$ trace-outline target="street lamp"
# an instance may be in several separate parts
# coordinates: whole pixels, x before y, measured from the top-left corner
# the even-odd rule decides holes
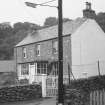
[[[27,6],[29,6],[35,8],[36,8],[37,5],[44,6],[54,7],[58,8],[58,72],[59,70],[58,77],[58,105],[63,105],[64,103],[64,94],[63,79],[63,46],[62,31],[63,28],[62,23],[62,0],[58,0],[58,7],[49,5],[46,5],[46,3],[51,2],[56,0],[52,0],[41,4],[37,4],[28,2],[25,2]]]
[[[25,2],[26,5],[30,7],[35,8],[39,5],[40,6],[45,6],[52,7],[56,7],[57,9],[57,6],[55,6],[47,5],[45,4],[49,2],[46,2],[39,4],[27,2]],[[56,0],[51,0],[53,1],[48,1],[51,2]]]

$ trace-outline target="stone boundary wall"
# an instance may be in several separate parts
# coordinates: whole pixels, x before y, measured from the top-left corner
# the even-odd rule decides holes
[[[12,102],[21,101],[35,99],[43,97],[42,96],[42,90],[40,85],[23,85],[25,86],[20,86],[6,87],[0,89],[0,103],[5,102]]]
[[[64,88],[65,92],[64,97],[65,103],[72,105],[72,104],[75,105],[105,105],[105,100],[104,102],[105,98],[105,75],[98,75],[100,76],[96,76],[88,78],[75,80],[72,80],[69,85],[65,85]]]

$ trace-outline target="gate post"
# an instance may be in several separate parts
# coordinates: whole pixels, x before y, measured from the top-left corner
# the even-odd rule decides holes
[[[46,83],[47,75],[46,74],[42,74],[42,97],[46,97],[47,96],[46,93]]]

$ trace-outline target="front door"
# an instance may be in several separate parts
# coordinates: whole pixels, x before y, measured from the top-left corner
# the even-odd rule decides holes
[[[37,74],[36,64],[34,63],[30,63],[29,66],[29,83],[32,84],[30,83],[36,82],[35,79],[35,78]]]

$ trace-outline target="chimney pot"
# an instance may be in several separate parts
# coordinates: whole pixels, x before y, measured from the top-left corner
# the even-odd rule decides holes
[[[88,18],[90,18],[95,19],[96,17],[95,11],[91,9],[91,3],[89,2],[84,2],[86,3],[86,7],[83,11],[83,17]]]
[[[86,2],[86,8],[87,10],[91,10],[91,3],[90,2]]]

